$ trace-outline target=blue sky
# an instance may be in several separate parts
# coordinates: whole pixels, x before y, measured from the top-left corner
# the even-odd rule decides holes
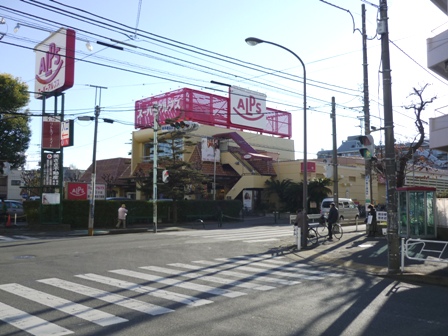
[[[65,118],[74,118],[81,115],[93,116],[96,90],[88,85],[108,87],[101,92],[101,117],[117,120],[114,124],[100,122],[98,129],[97,159],[128,157],[134,117],[134,104],[136,100],[184,87],[188,87],[226,96],[225,87],[209,84],[213,80],[266,93],[269,107],[291,112],[293,116],[293,135],[296,159],[303,157],[303,103],[302,64],[288,52],[270,45],[247,46],[244,39],[253,36],[280,44],[294,51],[305,63],[307,73],[308,129],[308,158],[313,160],[320,149],[332,149],[331,98],[335,96],[336,104],[338,145],[350,135],[361,134],[362,100],[362,40],[359,32],[353,32],[352,18],[347,12],[317,0],[250,0],[234,1],[176,0],[154,1],[142,0],[139,14],[139,0],[56,1],[40,0],[31,5],[31,1],[3,0],[0,4],[0,17],[5,17],[6,25],[0,25],[0,34],[6,34],[0,42],[0,70],[20,78],[33,88],[35,57],[32,48],[61,26],[73,26],[77,31],[75,84],[65,95]],[[428,0],[389,0],[389,22],[391,59],[395,136],[398,141],[412,140],[416,133],[412,111],[402,108],[411,102],[407,96],[414,89],[430,83],[424,98],[439,97],[424,113],[423,120],[446,114],[447,96],[447,83],[426,69],[426,39],[447,29],[448,18]],[[371,125],[383,127],[382,90],[380,40],[375,38],[377,9],[366,2],[367,18],[368,50]],[[72,165],[85,170],[92,162],[93,122],[75,120],[75,146],[64,149],[64,166]],[[33,138],[28,153],[28,168],[35,168],[39,159],[41,136],[41,117],[34,117],[32,123]],[[354,18],[355,28],[361,29],[361,0],[333,0],[328,2],[350,11]],[[122,51],[95,44],[97,40],[111,43],[110,39],[127,42],[138,48],[127,47]],[[283,79],[267,73],[281,71],[299,77],[297,81]],[[41,101],[32,98],[29,108],[33,114],[41,113]],[[106,28],[97,27],[102,19],[91,14],[110,20]],[[376,143],[385,142],[380,131],[374,134]],[[95,48],[91,53],[84,46],[88,40]],[[134,38],[136,24],[143,34]],[[18,21],[22,26],[17,33],[12,32]],[[58,8],[73,16],[69,17],[57,13]],[[256,66],[271,69],[262,73]]]

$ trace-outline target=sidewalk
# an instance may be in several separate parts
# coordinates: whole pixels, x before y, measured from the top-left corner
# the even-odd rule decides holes
[[[344,227],[344,234],[341,240],[334,239],[330,242],[321,237],[318,244],[298,251],[294,250],[287,256],[293,256],[294,259],[346,269],[378,276],[390,278],[398,281],[448,286],[448,263],[432,261],[430,257],[423,261],[412,260],[405,258],[404,265],[404,273],[400,269],[398,274],[389,274],[388,269],[388,251],[387,240],[385,236],[377,237],[367,237],[365,233],[365,225],[358,225],[358,232],[354,226],[348,226]],[[284,242],[286,246],[291,246],[292,239]],[[401,258],[399,261],[399,267],[401,267]]]

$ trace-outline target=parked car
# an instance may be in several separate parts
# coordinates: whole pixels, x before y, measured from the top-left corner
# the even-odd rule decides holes
[[[347,220],[351,221],[355,220],[359,218],[359,211],[357,206],[352,199],[346,198],[339,198],[338,201],[339,220]],[[330,209],[330,204],[333,203],[333,198],[325,198],[321,204],[321,215],[327,217]]]
[[[17,214],[17,219],[20,220],[24,220],[25,218],[25,213],[22,202],[13,200],[4,200],[2,203],[0,200],[0,217],[5,218],[5,220],[9,214],[13,219]],[[6,211],[5,213],[5,209],[6,207]]]

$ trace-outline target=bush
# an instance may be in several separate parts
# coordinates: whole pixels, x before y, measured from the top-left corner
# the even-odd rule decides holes
[[[193,216],[211,218],[218,220],[221,213],[230,217],[238,218],[242,207],[242,202],[237,200],[227,201],[193,200],[186,200],[182,201],[160,201],[157,203],[158,219],[163,223],[189,222]],[[32,225],[36,225],[41,222],[55,224],[60,223],[70,225],[71,229],[87,229],[90,212],[90,201],[86,200],[80,200],[76,201],[68,200],[63,200],[61,206],[57,205],[41,205],[39,201],[30,201],[24,202],[24,206],[27,217],[28,224]],[[153,213],[153,203],[146,201],[116,201],[96,200],[94,212],[95,213],[94,224],[94,228],[111,228],[115,226],[117,222],[117,212],[121,204],[125,204],[129,212],[127,219],[129,224],[136,223],[143,223],[148,224],[152,223]],[[62,209],[62,214],[61,216],[58,209]]]

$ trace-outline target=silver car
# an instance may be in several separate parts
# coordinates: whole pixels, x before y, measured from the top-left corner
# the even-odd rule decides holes
[[[17,220],[24,220],[25,218],[25,212],[23,206],[23,205],[20,201],[10,200],[4,200],[2,203],[0,200],[0,211],[1,217],[5,216],[5,220],[9,214],[10,215],[12,220],[15,216],[17,216]],[[5,211],[5,207],[6,209],[6,214]]]

